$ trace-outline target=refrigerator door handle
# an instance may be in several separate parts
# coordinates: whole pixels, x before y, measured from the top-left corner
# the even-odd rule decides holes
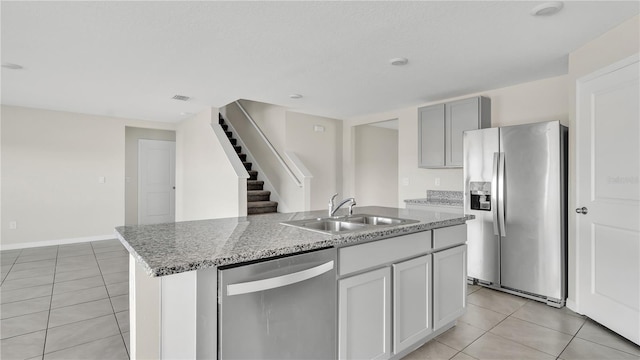
[[[493,167],[491,187],[491,203],[493,219],[493,226],[495,235],[500,235],[499,229],[498,218],[498,176],[500,153],[495,152],[493,158]]]
[[[500,151],[499,155],[498,174],[498,202],[499,200],[498,209],[498,221],[500,228],[500,233],[502,237],[506,236],[506,227],[505,220],[506,222],[505,209],[505,160],[504,153]]]

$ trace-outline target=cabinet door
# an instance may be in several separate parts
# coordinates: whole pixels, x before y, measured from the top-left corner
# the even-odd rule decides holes
[[[432,327],[431,286],[431,254],[393,265],[394,308],[394,350],[396,354],[406,349],[428,335],[433,331]]]
[[[480,117],[479,104],[480,98],[476,97],[457,101],[446,104],[446,115],[445,119],[446,129],[446,157],[445,166],[463,166],[463,132],[467,130],[479,129],[479,115]]]
[[[440,104],[421,108],[418,110],[419,122],[419,167],[443,167],[445,164],[444,160],[445,156],[445,104]]]
[[[391,267],[387,267],[339,280],[339,359],[388,359],[391,355]]]
[[[466,245],[456,247],[442,251],[433,254],[433,287],[434,301],[433,308],[434,330],[436,330],[464,314],[466,307]]]

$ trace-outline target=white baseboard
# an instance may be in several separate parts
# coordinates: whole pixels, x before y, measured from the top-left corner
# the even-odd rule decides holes
[[[94,241],[109,240],[118,238],[113,234],[107,235],[101,235],[85,237],[72,238],[52,240],[40,241],[24,243],[10,244],[6,245],[4,244],[0,245],[0,250],[10,250],[27,248],[51,246],[68,244],[88,242]]]
[[[566,302],[565,306],[569,309],[577,313],[579,313],[577,310],[577,305],[575,301],[571,299],[567,299]]]

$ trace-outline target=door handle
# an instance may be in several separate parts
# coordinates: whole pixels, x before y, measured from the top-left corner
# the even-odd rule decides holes
[[[506,212],[505,205],[506,207],[505,190],[505,155],[502,151],[499,154],[498,181],[498,218],[500,226],[500,235],[504,238],[506,235]]]
[[[500,154],[495,151],[493,159],[493,166],[491,188],[491,202],[493,221],[494,235],[500,235],[499,229],[498,218],[498,178],[499,164]]]
[[[576,213],[581,214],[587,215],[586,214],[588,213],[588,209],[586,207],[582,207],[580,208],[576,208]]]

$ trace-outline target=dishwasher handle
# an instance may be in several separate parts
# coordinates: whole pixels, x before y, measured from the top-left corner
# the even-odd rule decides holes
[[[231,296],[251,293],[268,290],[296,283],[304,281],[318,276],[330,271],[334,268],[334,261],[332,260],[321,265],[301,271],[276,277],[266,279],[227,285],[227,296]]]

